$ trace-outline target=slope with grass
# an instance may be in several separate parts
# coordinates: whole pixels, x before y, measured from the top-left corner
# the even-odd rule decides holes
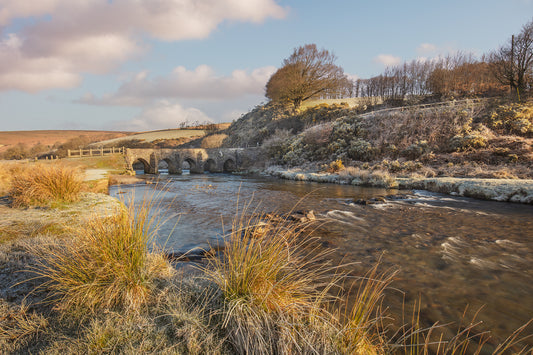
[[[343,176],[317,177],[320,181],[391,187],[424,186],[427,190],[434,186],[429,179],[421,184],[422,179],[449,177],[474,179],[469,183],[476,184],[477,179],[520,179],[515,190],[507,198],[489,190],[486,195],[502,200],[519,200],[530,203],[531,196],[524,196],[525,199],[510,198],[533,179],[533,101],[517,104],[498,99],[454,101],[398,108],[387,108],[382,106],[352,107],[347,104],[322,104],[305,108],[297,112],[281,107],[269,105],[258,107],[234,123],[226,132],[230,136],[224,143],[229,146],[261,145],[263,152],[270,160],[269,164],[280,166],[270,169],[279,172],[286,170],[279,176],[293,176],[287,169],[299,170],[301,180],[310,174],[337,173],[342,172]],[[459,193],[450,182],[445,189],[446,181],[440,181],[440,191]],[[471,193],[467,196],[482,196],[482,193]]]

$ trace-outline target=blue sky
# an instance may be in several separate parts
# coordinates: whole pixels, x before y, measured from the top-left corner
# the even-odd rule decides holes
[[[471,52],[479,56],[498,47],[533,17],[533,0],[468,0],[428,1],[296,0],[292,1],[278,0],[0,0],[0,130],[66,129],[147,130],[177,127],[182,120],[228,122],[264,101],[264,86],[269,77],[296,46],[311,43],[334,52],[346,73],[354,77],[367,78],[380,73],[386,66],[418,58],[429,58],[458,51]]]

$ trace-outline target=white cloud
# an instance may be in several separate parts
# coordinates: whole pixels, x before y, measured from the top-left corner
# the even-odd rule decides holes
[[[387,54],[381,54],[374,58],[375,62],[379,63],[385,66],[392,66],[397,65],[401,63],[401,59],[402,58]]]
[[[234,71],[228,76],[217,75],[212,68],[206,65],[201,65],[193,70],[189,70],[182,66],[176,67],[170,74],[150,79],[145,71],[139,73],[132,79],[121,86],[116,93],[97,98],[89,93],[77,101],[89,104],[114,105],[141,105],[150,100],[164,98],[218,100],[242,97],[248,95],[263,95],[265,86],[271,75],[275,72],[276,68],[272,66],[264,67],[249,71],[239,69]]]
[[[174,128],[178,127],[179,123],[188,121],[189,122],[213,122],[213,120],[200,110],[195,108],[184,108],[179,104],[170,102],[165,100],[161,100],[142,111],[140,115],[129,121],[116,122],[112,128],[122,130],[141,131]]]
[[[11,0],[2,0],[0,10],[0,27],[9,24],[14,18],[23,18],[33,16],[40,16],[51,12],[58,6],[61,0],[45,0],[33,1]]]
[[[105,73],[146,50],[144,39],[151,38],[167,41],[205,38],[224,21],[237,21],[259,23],[268,18],[282,18],[287,12],[273,0],[124,0],[41,0],[37,1],[3,0],[0,10],[0,25],[6,25],[16,19],[34,17],[20,32],[7,34],[0,38],[0,90],[14,89],[32,92],[49,88],[68,88],[78,85],[83,73]]]
[[[435,45],[430,43],[422,43],[417,49],[417,51],[420,55],[429,54],[435,53],[438,49],[439,48]]]

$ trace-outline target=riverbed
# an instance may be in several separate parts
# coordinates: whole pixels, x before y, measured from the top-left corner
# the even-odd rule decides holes
[[[476,320],[483,320],[482,329],[491,330],[495,336],[503,340],[515,329],[533,318],[533,206],[500,202],[484,201],[420,191],[403,191],[353,186],[282,180],[268,177],[246,177],[224,174],[185,175],[178,176],[160,176],[155,183],[117,186],[110,187],[110,194],[126,201],[134,200],[138,203],[148,196],[156,201],[154,207],[166,223],[160,225],[157,242],[171,252],[182,253],[192,249],[207,249],[223,243],[223,236],[230,228],[237,211],[248,205],[248,210],[278,213],[313,210],[320,226],[315,234],[323,248],[334,249],[331,259],[335,263],[354,263],[349,272],[354,275],[362,275],[380,260],[380,269],[397,268],[399,273],[385,300],[394,316],[400,320],[403,307],[409,310],[418,298],[422,303],[420,314],[424,324],[443,324],[459,320],[466,309],[466,318],[471,318],[479,311]],[[533,328],[529,327],[524,334],[533,334]]]

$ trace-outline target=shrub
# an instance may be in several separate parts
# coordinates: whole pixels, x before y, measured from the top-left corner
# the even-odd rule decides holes
[[[422,157],[422,156],[431,152],[431,148],[429,146],[428,142],[423,140],[424,141],[417,141],[416,143],[412,144],[402,151],[401,154],[407,158],[412,159],[416,159]]]
[[[13,171],[14,175],[12,180],[10,193],[15,207],[39,206],[50,206],[58,203],[73,202],[78,200],[82,184],[81,176],[76,169],[59,165],[43,165],[40,164],[27,166]]]
[[[520,104],[516,104],[502,105],[497,107],[486,119],[486,124],[491,128],[500,131],[500,133],[510,133],[525,136],[530,136],[533,132],[533,103]]]
[[[329,124],[322,124],[313,126],[302,132],[303,138],[303,143],[311,147],[311,148],[315,148],[319,146],[323,146],[328,143],[332,130],[332,126]]]
[[[464,136],[458,135],[454,136],[449,142],[449,146],[452,151],[463,151],[471,149],[475,149],[484,148],[487,146],[487,139],[483,136],[475,132]]]
[[[353,167],[349,167],[340,172],[340,176],[351,177],[351,184],[356,185],[380,187],[389,188],[397,188],[398,184],[396,180],[387,172],[382,170],[362,170],[358,168]]]
[[[22,144],[24,143],[20,143],[10,148],[9,148],[2,154],[3,158],[3,159],[10,160],[18,160],[25,159],[29,157],[30,157],[30,152],[27,146],[28,145]]]
[[[372,159],[374,151],[372,147],[371,143],[359,138],[355,138],[350,141],[350,145],[348,148],[348,156],[354,159],[366,161]]]
[[[337,159],[329,164],[327,171],[331,173],[335,173],[345,169],[344,165],[341,159]]]

